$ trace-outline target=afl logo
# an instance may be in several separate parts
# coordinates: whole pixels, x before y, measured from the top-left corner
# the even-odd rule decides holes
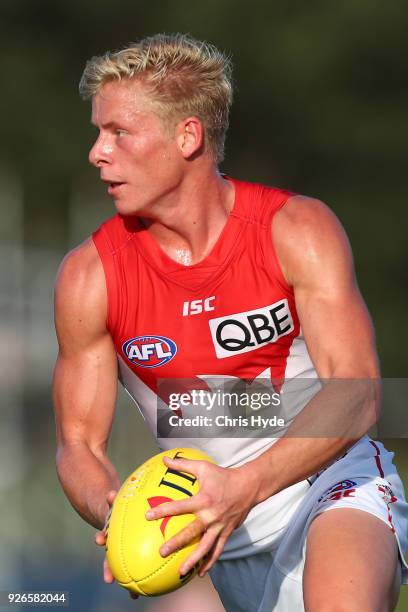
[[[143,367],[150,368],[154,368],[165,364],[175,357],[177,350],[175,342],[168,338],[161,336],[139,336],[126,341],[123,345],[122,349],[126,357],[134,364]]]

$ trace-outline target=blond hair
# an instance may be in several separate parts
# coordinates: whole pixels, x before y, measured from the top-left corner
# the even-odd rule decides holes
[[[158,111],[167,124],[171,123],[175,124],[183,118],[192,115],[200,119],[204,128],[204,139],[216,162],[222,161],[224,154],[225,137],[229,121],[229,110],[232,100],[232,65],[229,58],[212,45],[183,34],[158,34],[143,39],[119,51],[113,52],[109,51],[103,55],[93,57],[87,63],[79,85],[80,94],[85,99],[94,96],[105,83],[115,80],[130,79],[137,79],[143,82],[158,107]]]

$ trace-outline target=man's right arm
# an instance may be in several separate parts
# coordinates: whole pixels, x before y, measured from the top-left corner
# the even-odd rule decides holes
[[[117,390],[117,360],[113,341],[106,327],[107,309],[107,297],[104,273],[98,254],[92,240],[88,240],[65,258],[58,275],[55,296],[55,315],[59,352],[54,374],[53,388],[56,422],[57,444],[57,473],[63,488],[72,505],[84,520],[100,530],[103,526],[109,509],[106,497],[109,491],[118,490],[120,483],[116,470],[108,458],[106,452],[115,410]]]

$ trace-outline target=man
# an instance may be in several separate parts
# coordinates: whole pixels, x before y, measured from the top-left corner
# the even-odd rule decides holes
[[[408,523],[408,509],[391,453],[365,435],[378,414],[375,386],[357,381],[375,381],[379,376],[372,326],[355,280],[349,245],[339,222],[322,202],[285,191],[229,179],[219,174],[232,95],[229,61],[212,46],[182,35],[157,35],[124,49],[89,61],[79,86],[84,97],[92,97],[92,122],[100,132],[89,156],[113,198],[118,214],[65,258],[56,286],[56,324],[60,347],[54,382],[58,442],[57,465],[60,481],[74,508],[87,522],[101,530],[120,483],[106,450],[114,413],[118,376],[139,405],[154,434],[160,379],[231,377],[253,380],[324,379],[333,381],[314,389],[312,398],[297,407],[290,428],[281,438],[235,438],[200,442],[219,465],[198,461],[166,460],[167,465],[197,475],[201,492],[190,500],[164,504],[148,512],[148,519],[194,511],[197,520],[161,548],[163,557],[200,535],[202,541],[180,570],[185,573],[206,555],[201,574],[209,572],[227,610],[243,610],[393,610],[398,592]],[[178,447],[178,439],[159,439],[162,448]],[[114,580],[105,561],[105,581]],[[96,537],[97,544],[104,544],[103,530]],[[320,434],[312,435],[315,425],[323,426]],[[351,383],[333,387],[342,378]],[[189,444],[201,446],[198,437]]]

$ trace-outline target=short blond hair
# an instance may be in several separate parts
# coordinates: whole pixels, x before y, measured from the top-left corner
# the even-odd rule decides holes
[[[224,156],[225,137],[229,122],[229,111],[232,101],[232,64],[230,58],[211,44],[197,40],[188,35],[180,34],[158,34],[141,40],[121,50],[113,52],[109,51],[101,56],[94,56],[87,63],[79,85],[80,94],[85,99],[94,96],[105,83],[115,80],[130,79],[140,80],[147,88],[158,108],[159,113],[167,124],[171,123],[175,124],[183,118],[191,115],[199,118],[203,124],[205,136],[205,142],[217,163],[221,162]]]

